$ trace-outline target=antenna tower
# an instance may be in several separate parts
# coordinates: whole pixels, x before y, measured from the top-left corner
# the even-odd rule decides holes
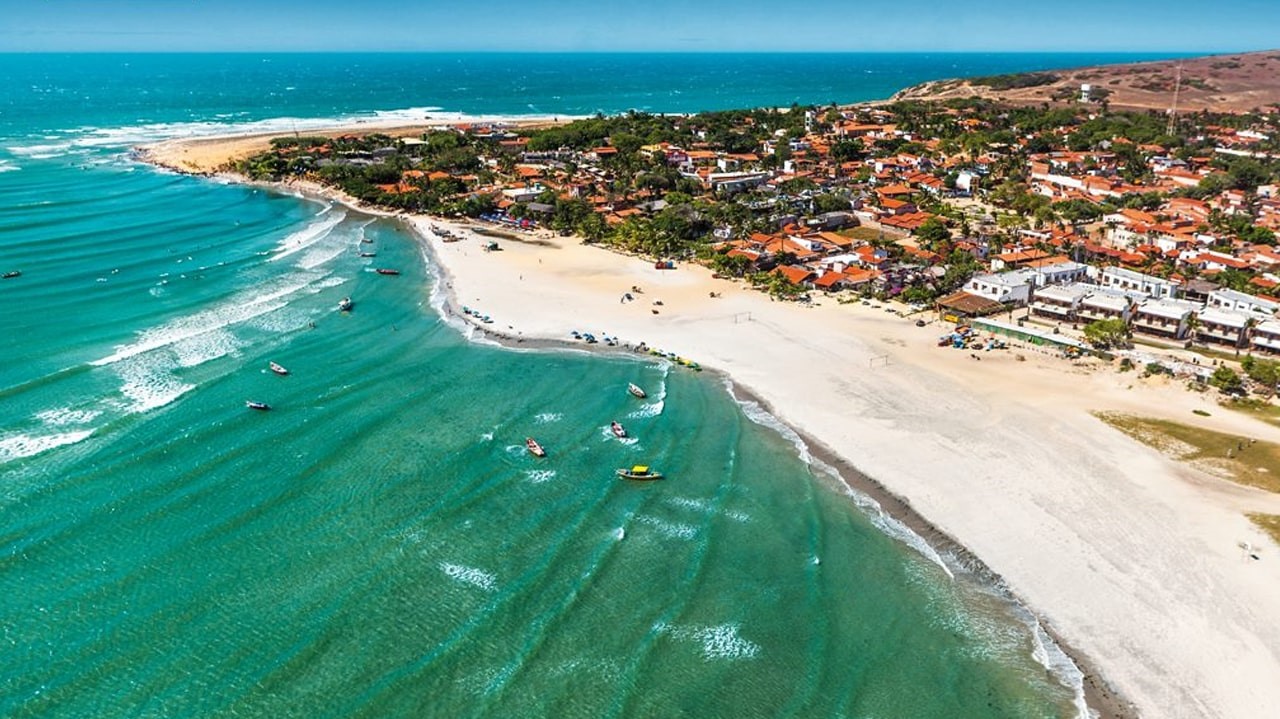
[[[1173,136],[1176,126],[1176,115],[1181,83],[1182,65],[1180,61],[1177,65],[1175,85],[1171,108],[1169,112],[1169,119],[1167,127],[1167,134]]]

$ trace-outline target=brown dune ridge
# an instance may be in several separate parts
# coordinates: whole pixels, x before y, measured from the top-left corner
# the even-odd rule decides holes
[[[940,100],[977,97],[1018,105],[1048,104],[1062,106],[1080,102],[1082,85],[1088,84],[1093,92],[1093,105],[1100,105],[1104,102],[1113,109],[1168,110],[1173,107],[1176,88],[1177,111],[1245,112],[1280,106],[1280,49],[1159,61],[1108,65],[987,77],[933,81],[905,89],[895,94],[893,100]]]

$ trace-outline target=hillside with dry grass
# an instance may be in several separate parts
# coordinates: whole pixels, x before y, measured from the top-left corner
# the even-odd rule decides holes
[[[1176,60],[1134,63],[928,82],[900,91],[893,100],[938,100],[978,97],[1019,105],[1067,105],[1081,102],[1082,85],[1089,85],[1092,105],[1106,103],[1110,108],[1167,110],[1173,105],[1176,88],[1178,111],[1226,111],[1243,112],[1280,105],[1280,50],[1198,57]]]

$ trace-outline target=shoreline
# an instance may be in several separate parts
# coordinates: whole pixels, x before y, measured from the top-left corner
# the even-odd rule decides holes
[[[997,593],[1000,600],[1025,611],[1082,675],[1080,689],[1090,717],[1097,719],[1132,719],[1138,715],[1135,707],[1111,687],[1093,664],[1046,623],[1045,619],[1008,587],[1006,581],[973,552],[927,519],[905,499],[807,432],[782,420],[769,402],[719,368],[706,368],[702,374],[721,380],[730,399],[742,409],[746,403],[753,403],[777,424],[790,430],[817,463],[809,463],[813,472],[828,474],[850,493],[854,511],[869,511],[855,499],[859,495],[873,503],[876,509],[900,524],[938,554],[937,560],[951,573],[956,569],[943,556],[950,556],[978,581]],[[473,335],[483,336],[485,344],[493,344],[508,350],[576,352],[591,355],[640,361],[651,356],[628,347],[587,346],[565,340],[546,338],[527,338],[488,328],[461,312],[451,285],[451,275],[431,246],[431,240],[423,236],[411,222],[391,214],[421,246],[429,259],[428,270],[434,280],[432,294],[441,293],[441,304],[431,303],[443,321],[457,329],[460,323],[468,329],[461,333],[467,342],[478,342]],[[359,203],[344,202],[354,212],[367,212]],[[436,221],[450,221],[443,218],[430,218]]]
[[[1146,662],[1130,662],[1128,676],[1121,675],[1129,681],[1116,683],[1113,674],[1117,666],[1116,661],[1124,661],[1124,656],[1111,656],[1109,662],[1106,656],[1096,656],[1098,649],[1080,645],[1083,638],[1086,644],[1095,643],[1107,631],[1094,625],[1092,629],[1082,629],[1097,623],[1089,621],[1089,612],[1098,611],[1094,606],[1100,602],[1075,602],[1080,605],[1074,608],[1085,612],[1083,616],[1073,615],[1070,611],[1064,619],[1060,601],[1045,601],[1045,597],[1057,600],[1062,595],[1054,593],[1053,587],[1066,577],[1067,583],[1061,591],[1073,591],[1076,577],[1066,570],[1056,573],[1051,570],[1042,570],[1035,565],[1042,561],[1053,562],[1054,552],[1064,551],[1060,546],[1056,551],[1052,545],[1040,546],[1046,553],[1043,560],[1035,556],[1012,565],[1016,571],[1012,576],[1008,571],[1010,556],[995,549],[1005,549],[1009,540],[1003,539],[997,544],[991,544],[993,537],[988,535],[985,549],[981,541],[977,542],[969,541],[962,543],[961,537],[971,536],[974,528],[971,523],[966,527],[963,521],[959,527],[948,524],[947,517],[965,519],[967,513],[958,509],[950,509],[945,497],[941,497],[944,501],[939,505],[937,496],[932,496],[931,487],[914,482],[905,477],[900,479],[893,471],[903,469],[900,465],[874,465],[864,468],[861,463],[856,464],[848,458],[858,455],[849,451],[848,438],[835,437],[834,443],[829,433],[824,432],[827,436],[817,436],[809,427],[827,427],[823,421],[812,422],[812,415],[821,415],[821,411],[810,412],[810,422],[795,416],[788,416],[785,408],[772,401],[768,385],[762,390],[750,381],[752,377],[741,377],[732,365],[740,358],[729,353],[714,358],[721,361],[706,360],[708,368],[725,378],[731,387],[730,394],[741,403],[741,397],[756,403],[777,420],[782,425],[791,429],[820,461],[834,469],[842,482],[854,491],[865,495],[880,504],[881,509],[889,516],[904,524],[933,547],[942,549],[956,556],[968,567],[972,562],[974,570],[985,580],[989,578],[994,585],[1016,604],[1030,613],[1039,623],[1042,628],[1083,674],[1085,699],[1091,710],[1098,712],[1104,717],[1133,717],[1144,703],[1133,696],[1134,674],[1148,676],[1155,683],[1193,679],[1195,672],[1189,672],[1193,677],[1171,676],[1166,662],[1161,662],[1160,657],[1151,655],[1141,656]],[[452,259],[446,259],[446,245],[437,245],[435,240],[425,235],[414,220],[426,222],[425,216],[385,211],[366,207],[339,192],[310,183],[271,183],[249,182],[250,185],[288,194],[300,195],[331,202],[338,202],[358,212],[383,217],[395,218],[409,229],[421,244],[430,261],[431,271],[440,275],[436,287],[446,295],[444,307],[450,312],[448,316],[442,315],[442,319],[451,323],[461,320],[487,340],[501,345],[519,349],[584,351],[603,354],[631,354],[622,350],[594,347],[589,348],[557,338],[564,336],[563,332],[552,332],[545,323],[547,316],[553,316],[563,308],[554,306],[554,302],[545,302],[539,315],[543,318],[544,327],[530,327],[520,320],[513,320],[516,324],[532,330],[526,335],[523,329],[514,336],[498,330],[489,330],[487,326],[461,319],[461,314],[458,310],[463,302],[462,296],[464,291],[484,292],[490,295],[488,287],[478,288],[475,265],[476,259],[470,258],[465,262],[454,252],[450,252]],[[503,256],[496,261],[503,266],[507,280],[515,280],[515,268],[521,267],[520,262],[527,262],[530,253],[557,251],[573,253],[576,262],[580,257],[595,253],[578,264],[596,262],[614,268],[621,272],[623,267],[633,267],[636,260],[600,249],[567,246],[563,247],[550,243],[552,248],[514,248],[511,252],[492,253]],[[1163,480],[1167,475],[1169,481],[1181,481],[1186,473],[1175,469],[1172,462],[1154,457],[1148,450],[1138,449],[1140,457],[1132,462],[1137,472],[1159,470]],[[782,316],[786,321],[807,319],[811,314],[794,307],[771,307],[759,293],[752,292],[753,297],[740,302],[759,311],[768,309],[771,316]],[[1069,534],[1076,539],[1094,545],[1093,550],[1105,550],[1098,560],[1103,562],[1112,561],[1106,555],[1117,550],[1115,539],[1109,537],[1088,539],[1091,535],[1088,529],[1066,526]],[[1083,428],[1096,435],[1095,440],[1103,441],[1112,450],[1136,451],[1127,438],[1114,437],[1109,427],[1100,431],[1095,427]],[[1145,710],[1159,712],[1172,706],[1182,708],[1184,712],[1209,709],[1198,700],[1186,704],[1180,697],[1176,705],[1155,701],[1148,695]],[[869,321],[860,317],[845,324],[869,331],[866,337],[860,337],[859,341],[871,342],[870,335],[886,329],[881,326],[885,317],[881,315]],[[957,372],[958,367],[947,367],[946,380],[972,380],[975,376],[982,377],[973,371],[986,372],[982,367],[991,363],[985,362],[976,367],[972,365],[963,366],[963,372]],[[968,391],[976,395],[967,399],[982,402],[997,394],[986,387],[969,386]],[[924,378],[929,383],[939,379],[934,373],[914,366],[907,380]],[[900,442],[907,437],[900,432],[886,431],[885,427],[872,427],[872,431],[881,430],[881,436],[888,442]],[[1024,503],[1032,497],[1021,497],[1003,501],[1007,508],[1014,512],[1027,508]],[[1117,591],[1114,576],[1110,582],[1095,581],[1091,592]],[[1041,471],[1052,471],[1055,466],[1061,466],[1063,459],[1044,457],[1039,464]],[[902,319],[895,317],[898,325],[893,328],[894,342],[901,344],[910,332],[901,332]],[[1137,585],[1159,585],[1161,578],[1158,574],[1132,580]],[[587,279],[581,279],[582,284],[571,289],[579,299],[592,299],[585,286]],[[1048,371],[1059,380],[1063,374],[1079,374],[1073,369],[1064,369],[1060,362]],[[1052,405],[1051,396],[1021,409],[1043,410]],[[689,319],[681,318],[675,324],[716,320],[717,316],[708,316],[704,314]],[[534,308],[522,308],[518,301],[514,304],[507,302],[511,315],[520,315],[519,310],[524,309],[526,316]],[[1037,597],[1034,591],[1028,591],[1028,587],[1035,588],[1036,583],[1049,587],[1050,594]],[[1036,518],[1022,519],[1022,525],[1025,531],[1036,532]],[[768,322],[762,322],[753,327],[743,324],[743,332],[752,331],[758,333],[759,327],[765,327],[768,335]],[[830,320],[838,312],[845,311],[827,307],[820,313]],[[687,333],[682,335],[678,332],[679,326],[659,325],[671,330],[671,336],[689,338]],[[1216,713],[1212,716],[1248,716],[1246,712],[1226,710],[1226,713]],[[215,173],[232,182],[243,183],[245,179],[224,173]],[[576,281],[565,277],[572,272],[557,269],[563,282],[567,284]],[[928,440],[929,430],[925,428],[920,438],[909,434],[914,441]],[[158,159],[153,155],[142,154],[138,157],[154,164]],[[1070,492],[1071,482],[1064,480],[1060,482],[1061,491]],[[1114,620],[1113,625],[1125,627],[1124,615]],[[877,480],[877,476],[894,477],[894,481],[887,483]],[[1143,627],[1135,627],[1130,634],[1141,637]],[[1110,499],[1099,498],[1101,502],[1125,502],[1114,496]],[[432,221],[452,225],[456,223],[452,220],[442,218]],[[1027,419],[1033,419],[1041,415],[1019,412]],[[1115,390],[1115,382],[1102,382],[1103,386]],[[895,363],[908,352],[904,350],[894,357]],[[698,274],[697,270],[684,270],[681,274],[687,277],[688,273]],[[993,533],[996,539],[1009,532],[1002,532],[997,530]],[[592,264],[583,271],[588,274],[596,269]],[[198,174],[189,172],[170,166],[169,169],[174,169],[185,174]],[[1128,553],[1127,544],[1117,548],[1122,552]],[[900,405],[917,406],[911,402],[900,401]],[[951,356],[944,354],[930,356],[945,357],[944,364]],[[1129,583],[1132,579],[1121,575],[1120,580]],[[486,265],[485,274],[491,274],[494,270]],[[465,283],[466,287],[454,287],[455,282]],[[998,482],[986,491],[1001,488]],[[849,313],[866,312],[855,307]],[[1083,430],[1078,422],[1071,430]],[[979,412],[972,421],[981,422]],[[859,407],[853,406],[844,411],[856,411]],[[1180,404],[1185,408],[1188,401],[1184,398]],[[966,407],[953,407],[952,410],[966,410]],[[979,464],[972,467],[970,471],[978,471]],[[725,316],[718,316],[719,322],[724,322]],[[1164,399],[1170,398],[1170,392],[1165,392]],[[704,305],[706,294],[701,293],[702,301]],[[930,395],[918,393],[920,399]],[[554,272],[549,268],[545,268],[548,275]],[[1015,557],[1024,553],[1014,550]],[[1007,567],[1004,571],[996,570],[1000,566]],[[1073,388],[1067,388],[1072,394],[1077,394]],[[1046,571],[1051,575],[1065,575],[1044,577]],[[715,286],[723,288],[728,286],[723,283]],[[1094,372],[1092,379],[1098,379],[1099,375]],[[986,496],[987,500],[996,501],[992,496]],[[869,424],[877,425],[876,417]],[[774,326],[774,330],[781,330],[786,328]],[[908,364],[916,358],[907,357]],[[1193,714],[1177,713],[1179,717]],[[946,412],[948,408],[940,408],[939,412]],[[1235,426],[1243,426],[1243,422],[1236,422]],[[1015,529],[1010,530],[1015,535],[1020,534]],[[663,314],[671,314],[664,307]],[[804,336],[803,330],[795,333]],[[628,331],[627,336],[637,336]],[[880,338],[886,342],[892,338]],[[1090,418],[1091,423],[1101,425]],[[1179,509],[1187,509],[1184,503]],[[1135,596],[1134,601],[1139,603],[1139,598]],[[798,408],[790,407],[793,413]],[[1061,516],[1052,518],[1061,521]],[[845,352],[855,356],[856,352]],[[747,369],[739,366],[738,371]],[[1206,714],[1198,711],[1197,716]],[[532,322],[534,318],[524,317]],[[926,491],[922,498],[920,491]],[[652,344],[658,346],[666,342]],[[883,351],[882,346],[875,351]],[[1144,404],[1139,399],[1136,404]],[[939,457],[947,453],[939,452]],[[521,282],[526,278],[520,275]],[[863,345],[862,350],[870,349]],[[918,338],[919,331],[914,330]],[[965,387],[961,383],[957,388]],[[1112,461],[1124,461],[1116,458]],[[1067,605],[1074,604],[1068,600]],[[1087,377],[1089,371],[1084,370]],[[613,282],[623,282],[618,279]]]
[[[1117,692],[1082,653],[1069,644],[1024,600],[1009,588],[1005,580],[972,551],[926,518],[905,499],[809,433],[782,420],[768,401],[718,368],[706,368],[703,373],[721,381],[730,399],[743,410],[745,403],[754,403],[777,424],[791,431],[816,462],[811,471],[828,474],[850,493],[854,511],[870,511],[855,499],[859,495],[873,503],[876,509],[900,524],[938,554],[936,558],[951,574],[956,568],[942,556],[949,556],[969,574],[996,593],[1001,601],[1025,611],[1081,674],[1080,690],[1089,716],[1098,719],[1131,719],[1138,716],[1135,707]],[[484,344],[493,344],[508,350],[576,352],[590,355],[641,361],[651,356],[627,346],[614,347],[585,345],[560,339],[521,336],[490,329],[463,313],[452,285],[452,275],[427,236],[412,222],[412,218],[425,218],[430,221],[452,223],[448,218],[374,211],[342,193],[333,193],[322,199],[336,199],[352,211],[394,220],[421,245],[433,281],[431,305],[444,322],[459,330],[467,342],[479,342],[474,335],[484,337]],[[441,298],[438,304],[433,300],[437,292]]]
[[[1090,716],[1099,719],[1131,719],[1137,716],[1134,706],[1120,695],[1081,652],[1065,641],[1032,606],[1010,589],[1005,579],[988,566],[978,555],[930,521],[909,502],[808,432],[783,420],[767,400],[719,368],[706,368],[702,373],[721,381],[730,399],[743,410],[746,402],[754,403],[777,424],[793,432],[818,465],[810,471],[827,473],[849,493],[853,511],[870,511],[855,499],[859,495],[873,503],[876,509],[903,526],[937,554],[936,559],[951,573],[957,569],[942,556],[950,556],[978,581],[997,593],[1001,601],[1025,611],[1083,676],[1079,688]],[[216,175],[231,182],[343,205],[353,212],[393,221],[415,240],[421,251],[433,282],[429,302],[442,321],[456,329],[466,342],[495,345],[507,350],[567,352],[638,361],[652,357],[646,352],[639,352],[630,345],[614,347],[585,345],[567,340],[542,337],[527,337],[489,328],[463,312],[452,283],[454,278],[429,238],[413,221],[417,219],[453,225],[453,219],[393,212],[368,207],[344,193],[314,184],[257,182],[236,174],[223,172]]]

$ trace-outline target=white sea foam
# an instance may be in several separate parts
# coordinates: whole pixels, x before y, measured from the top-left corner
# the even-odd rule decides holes
[[[638,419],[649,418],[661,415],[665,406],[664,400],[660,399],[655,402],[645,403],[635,410],[627,414],[627,418],[632,419]]]
[[[70,425],[82,425],[90,423],[103,413],[99,410],[74,409],[64,407],[40,411],[34,416],[48,427],[62,427]]]
[[[194,367],[214,359],[220,358],[235,352],[241,345],[234,335],[223,327],[208,332],[187,338],[174,343],[171,348],[176,357],[178,367]]]
[[[667,504],[697,512],[706,515],[718,515],[740,523],[750,522],[750,515],[737,510],[722,510],[709,500],[700,498],[674,496],[666,499]]]
[[[144,123],[115,127],[82,127],[61,131],[57,134],[38,137],[38,144],[9,147],[10,151],[16,154],[57,156],[72,151],[83,151],[95,148],[114,148],[125,149],[140,144],[170,139],[268,133],[286,133],[355,124],[367,125],[369,130],[425,122],[446,122],[497,123],[537,119],[550,115],[502,115],[482,116],[442,111],[437,107],[413,107],[315,118],[280,117],[238,122],[230,121],[236,116],[223,114],[210,121],[159,123]],[[570,116],[557,116],[572,120]]]
[[[309,247],[328,236],[331,231],[346,218],[346,214],[343,210],[335,213],[321,212],[319,218],[304,228],[294,232],[284,238],[278,243],[275,254],[268,259],[269,262],[274,262],[294,254]]]
[[[689,509],[704,513],[708,513],[713,510],[713,506],[709,500],[689,497],[674,496],[667,498],[666,502],[672,505]]]
[[[563,413],[544,412],[535,416],[535,421],[540,424],[545,424],[557,422],[563,419]]]
[[[245,326],[255,328],[269,333],[280,334],[296,331],[306,327],[311,320],[311,315],[295,310],[290,307],[286,307],[278,311],[261,315],[245,322]]]
[[[339,286],[346,283],[347,279],[343,277],[330,275],[311,284],[311,289],[317,292],[330,288]]]
[[[684,627],[659,624],[655,627],[659,632],[667,634],[678,640],[691,641],[700,643],[704,659],[742,659],[753,658],[759,655],[761,649],[759,645],[740,636],[740,625],[735,622],[711,626],[696,626]]]
[[[816,471],[838,480],[843,491],[854,500],[856,504],[864,510],[875,526],[883,532],[901,541],[938,566],[950,577],[954,579],[952,568],[925,539],[897,519],[889,515],[875,499],[861,492],[856,491],[845,483],[836,469],[813,456],[804,440],[792,429],[753,401],[739,399],[733,394],[731,382],[726,377],[724,384],[731,397],[737,401],[746,416],[753,422],[772,429],[793,445],[800,459]]]
[[[18,165],[8,160],[0,159],[0,173],[12,171],[16,171],[21,169]]]
[[[1033,628],[1031,632],[1034,644],[1032,656],[1061,682],[1073,691],[1073,705],[1076,711],[1076,719],[1090,719],[1093,715],[1087,704],[1084,692],[1084,675],[1076,664],[1047,633],[1035,616],[1028,616]]]
[[[194,314],[176,318],[164,324],[141,331],[134,342],[118,346],[113,354],[91,362],[95,366],[108,365],[208,333],[219,331],[226,327],[249,320],[285,307],[287,302],[283,299],[308,287],[315,277],[309,274],[294,274],[281,277],[260,294],[251,294],[262,290],[256,289],[245,292],[221,304]]]
[[[446,575],[455,580],[468,585],[473,586],[488,592],[496,591],[496,578],[493,574],[474,567],[458,564],[443,562],[438,566]]]
[[[169,372],[159,359],[152,356],[144,356],[117,363],[114,367],[122,382],[120,391],[130,402],[125,409],[130,412],[141,413],[167,405],[195,387],[182,381]]]
[[[0,462],[7,462],[36,455],[61,446],[77,443],[91,436],[94,429],[43,435],[14,434],[0,438]]]
[[[693,539],[697,537],[698,531],[697,527],[688,524],[672,522],[648,515],[636,515],[635,521],[654,527],[660,533],[668,537],[678,539]]]
[[[14,155],[34,159],[48,159],[58,157],[66,153],[72,146],[70,142],[64,142],[53,144],[39,144],[23,146],[11,146],[7,147],[8,151]]]
[[[553,479],[557,476],[556,470],[542,469],[526,470],[523,474],[529,482],[535,484],[539,484],[547,482]]]

